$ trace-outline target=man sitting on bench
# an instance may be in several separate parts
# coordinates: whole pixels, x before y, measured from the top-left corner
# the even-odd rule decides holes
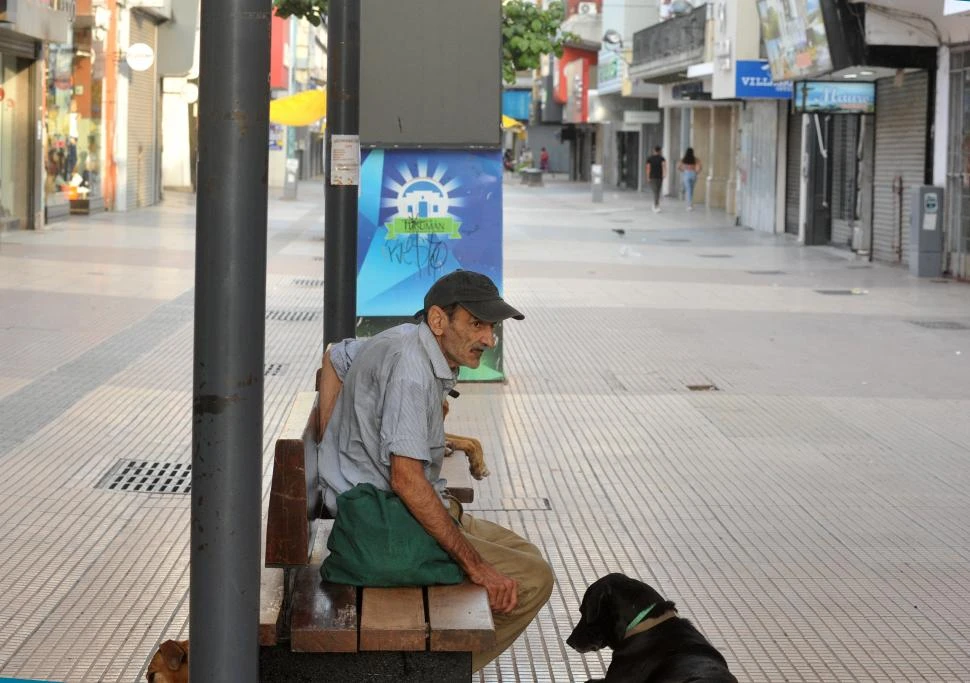
[[[493,650],[473,654],[472,667],[476,672],[510,646],[550,597],[554,579],[551,569],[535,545],[497,524],[465,514],[457,500],[443,498],[439,474],[445,449],[442,401],[456,383],[459,366],[477,368],[485,350],[495,345],[494,325],[501,320],[525,317],[501,298],[496,285],[484,274],[459,270],[437,280],[426,294],[419,324],[402,324],[365,340],[345,340],[331,347],[324,356],[321,404],[334,407],[317,454],[325,507],[331,515],[337,515],[337,496],[363,482],[396,493],[419,523],[458,564],[470,580],[486,589],[495,624],[496,645]]]

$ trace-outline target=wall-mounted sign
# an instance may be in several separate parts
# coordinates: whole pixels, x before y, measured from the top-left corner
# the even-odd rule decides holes
[[[874,83],[812,82],[798,82],[795,87],[794,102],[796,112],[871,114],[875,112],[876,104],[876,92]]]
[[[152,47],[144,43],[136,43],[129,46],[125,52],[125,61],[132,70],[139,72],[148,70],[154,63],[154,51]]]
[[[778,81],[803,79],[821,75],[832,70],[832,60],[820,0],[758,0],[757,5],[761,22],[761,35],[771,67],[773,78]]]
[[[676,100],[710,100],[712,96],[710,92],[704,92],[704,85],[702,81],[693,81],[676,84],[672,88],[672,97]]]
[[[775,82],[772,78],[770,66],[768,60],[738,60],[736,64],[736,87],[735,94],[736,98],[753,99],[792,99],[793,85],[791,81]]]
[[[601,94],[608,94],[620,92],[624,78],[624,65],[623,56],[615,48],[606,48],[599,51],[597,66],[597,91]]]

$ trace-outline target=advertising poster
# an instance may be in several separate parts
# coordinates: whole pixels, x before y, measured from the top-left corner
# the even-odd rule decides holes
[[[374,149],[361,152],[357,255],[357,294],[358,336],[369,336],[401,322],[414,322],[413,314],[423,307],[424,294],[439,277],[458,269],[474,270],[488,275],[502,291],[502,184],[501,153],[497,150],[478,151],[456,150],[390,150]],[[502,380],[504,376],[501,359],[501,324],[496,329],[498,345],[486,353],[478,370],[462,369],[461,379],[484,381]]]
[[[832,62],[820,0],[758,0],[757,4],[761,23],[761,32],[774,81],[801,80],[823,74],[832,70]]]

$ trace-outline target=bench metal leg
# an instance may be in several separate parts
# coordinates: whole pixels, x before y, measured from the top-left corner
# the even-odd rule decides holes
[[[282,646],[260,647],[260,683],[320,683],[324,681],[338,681],[350,683],[357,681],[399,683],[468,683],[471,679],[471,652],[370,652],[348,653],[296,653]]]

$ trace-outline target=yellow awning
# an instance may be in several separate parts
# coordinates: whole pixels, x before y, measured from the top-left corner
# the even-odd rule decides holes
[[[306,126],[326,117],[327,99],[325,90],[306,90],[284,98],[275,99],[270,102],[270,121],[277,124],[292,126]]]
[[[503,129],[510,130],[524,130],[525,128],[524,124],[513,118],[503,114],[501,118],[501,125]]]

